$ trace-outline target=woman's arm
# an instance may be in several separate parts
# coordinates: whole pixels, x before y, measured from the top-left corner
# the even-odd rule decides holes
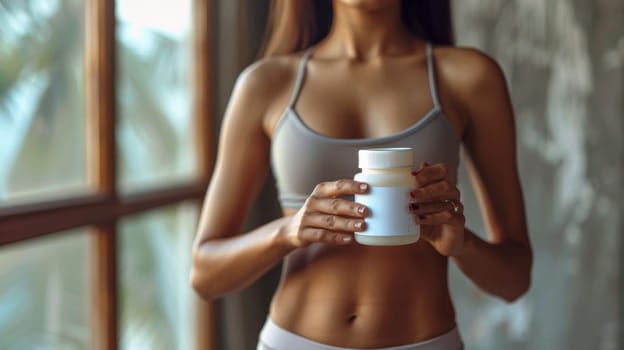
[[[509,301],[515,300],[529,289],[532,264],[532,254],[526,221],[524,203],[517,167],[516,140],[514,114],[504,74],[496,62],[475,50],[465,50],[465,67],[468,72],[466,79],[460,86],[459,91],[469,122],[463,141],[468,155],[466,159],[468,172],[480,206],[488,234],[488,241],[483,240],[470,231],[466,230],[464,249],[453,259],[461,270],[480,287]]]
[[[493,60],[478,52],[469,50],[466,64],[473,67],[462,95],[470,123],[463,138],[467,153],[466,162],[471,181],[481,207],[488,234],[488,241],[484,241],[467,229],[464,248],[460,254],[453,258],[461,270],[483,289],[500,296],[508,301],[513,301],[528,290],[531,282],[531,270],[533,258],[527,227],[521,186],[518,174],[516,150],[516,136],[513,109],[504,75],[499,66]]]
[[[415,175],[418,189],[414,191],[414,198],[419,205],[415,213],[417,222],[423,225],[424,237],[442,254],[449,256],[466,275],[479,287],[510,302],[518,298],[529,289],[532,264],[532,253],[526,223],[524,204],[517,166],[514,116],[504,76],[498,65],[488,57],[474,50],[451,48],[445,49],[440,60],[440,70],[450,94],[456,102],[455,109],[460,111],[468,122],[463,134],[463,140],[467,153],[467,169],[478,199],[487,230],[488,240],[481,239],[464,226],[463,206],[459,202],[459,191],[450,182],[445,164],[437,164],[421,168]],[[445,200],[450,200],[458,203],[460,209],[456,213]]]
[[[216,163],[206,195],[193,248],[193,265],[190,278],[193,287],[202,297],[214,297],[224,293],[242,288],[251,283],[274,265],[287,253],[288,249],[276,243],[275,236],[283,220],[278,220],[258,228],[247,234],[239,235],[240,231],[249,208],[259,192],[267,176],[268,166],[269,141],[263,131],[263,118],[268,108],[267,102],[272,98],[271,93],[279,89],[280,71],[279,67],[271,67],[271,63],[258,63],[245,70],[237,80],[224,116],[220,134]],[[270,75],[278,75],[271,80]],[[263,90],[263,84],[269,84]]]
[[[352,180],[342,180],[319,184],[301,209],[294,215],[276,220],[246,233],[239,234],[247,212],[265,180],[268,171],[270,142],[264,132],[263,121],[270,101],[276,101],[281,89],[290,87],[293,80],[288,65],[280,62],[263,62],[250,67],[239,77],[225,114],[219,142],[217,161],[206,196],[193,249],[193,264],[190,279],[193,287],[203,298],[212,298],[244,288],[254,282],[292,250],[305,246],[313,242],[338,245],[352,243],[352,233],[363,229],[365,208],[336,196],[367,192],[367,188]]]

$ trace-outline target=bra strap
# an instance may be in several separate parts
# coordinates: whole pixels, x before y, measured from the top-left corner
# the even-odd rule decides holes
[[[434,103],[435,108],[440,108],[440,104],[438,96],[436,80],[435,73],[435,59],[433,53],[433,49],[431,43],[427,43],[427,61],[428,69],[429,83],[431,95]]]
[[[313,51],[313,47],[309,47],[305,52],[300,60],[297,74],[295,83],[290,101],[288,107],[293,108],[298,98],[303,82],[305,78],[306,66],[307,62]]]

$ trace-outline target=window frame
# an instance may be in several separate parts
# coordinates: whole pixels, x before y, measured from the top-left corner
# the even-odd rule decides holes
[[[129,194],[120,194],[118,186],[116,136],[116,36],[115,0],[85,0],[85,107],[87,151],[87,179],[91,187],[91,192],[0,207],[0,246],[45,236],[61,231],[81,227],[90,227],[91,245],[90,251],[91,273],[89,277],[91,307],[89,311],[93,343],[93,347],[99,349],[117,349],[119,345],[119,322],[117,228],[119,221],[127,216],[191,200],[199,209],[208,184],[213,166],[214,90],[212,22],[214,18],[214,2],[210,0],[193,0],[192,19],[192,77],[192,118],[197,158],[197,172],[194,180],[165,184]],[[215,307],[212,302],[198,300],[197,345],[199,349],[216,349]]]

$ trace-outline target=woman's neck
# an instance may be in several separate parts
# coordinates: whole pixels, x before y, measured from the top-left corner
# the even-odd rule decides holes
[[[381,57],[402,55],[411,52],[414,46],[414,37],[402,21],[401,14],[401,2],[397,1],[367,9],[362,6],[346,4],[341,1],[333,1],[334,13],[332,25],[330,32],[323,44],[328,55],[344,57],[364,61]]]

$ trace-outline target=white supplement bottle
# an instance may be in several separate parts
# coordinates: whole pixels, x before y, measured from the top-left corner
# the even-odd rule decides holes
[[[420,233],[419,227],[415,222],[413,216],[409,211],[409,192],[414,189],[414,179],[411,173],[414,164],[412,148],[377,148],[359,150],[358,155],[359,167],[362,171],[354,176],[354,180],[367,183],[370,189],[368,193],[355,195],[355,202],[365,205],[369,210],[366,219],[366,230],[355,234],[355,239],[358,243],[366,245],[383,246],[403,245],[413,243],[419,239]]]

